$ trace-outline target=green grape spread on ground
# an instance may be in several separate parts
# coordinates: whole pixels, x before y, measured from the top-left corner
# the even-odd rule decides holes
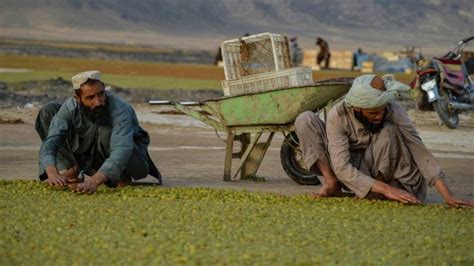
[[[304,196],[290,197],[243,191],[196,188],[169,188],[149,186],[133,186],[115,189],[101,188],[93,195],[77,195],[65,189],[55,189],[37,181],[10,181],[0,180],[0,265],[93,264],[97,265],[124,264],[168,265],[173,264],[233,264],[256,265],[267,264],[287,265],[304,264],[308,265],[323,264],[393,264],[397,265],[414,264],[432,265],[449,264],[474,265],[474,212],[470,209],[456,209],[441,205],[407,205],[386,201],[357,200],[352,198],[337,198],[312,200]]]

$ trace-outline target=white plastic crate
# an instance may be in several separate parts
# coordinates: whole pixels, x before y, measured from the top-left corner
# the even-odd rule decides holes
[[[233,80],[247,76],[273,71],[283,70],[291,67],[291,59],[287,39],[284,35],[268,33],[262,33],[223,42],[221,46],[222,57],[224,62],[225,80]]]
[[[312,71],[311,67],[299,67],[295,68],[291,68],[247,76],[239,79],[231,80],[223,80],[221,82],[225,96],[230,96],[248,94],[253,93],[273,90],[291,87],[295,87],[309,85],[313,84]]]

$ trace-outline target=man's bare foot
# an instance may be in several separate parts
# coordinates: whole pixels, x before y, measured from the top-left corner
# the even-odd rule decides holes
[[[81,183],[84,182],[84,178],[83,177],[79,177],[79,168],[76,166],[66,170],[61,173],[62,176],[66,177],[66,182],[69,184]]]
[[[120,187],[124,187],[132,184],[132,180],[131,176],[125,176],[123,179],[119,180],[117,186]]]
[[[77,175],[73,175],[71,176],[67,176],[66,183],[67,181],[67,185],[70,190],[75,190],[78,184],[83,183],[85,180],[84,176],[80,177]]]
[[[312,197],[314,198],[329,197],[338,197],[342,196],[342,192],[340,183],[337,181],[329,181],[324,184],[318,192],[312,193]]]

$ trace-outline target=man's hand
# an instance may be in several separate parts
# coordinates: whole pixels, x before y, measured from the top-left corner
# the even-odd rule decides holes
[[[474,208],[474,202],[465,200],[459,199],[453,196],[448,199],[445,199],[446,202],[450,205],[457,208],[462,207],[469,207]]]
[[[77,184],[73,191],[77,193],[84,194],[91,194],[95,192],[97,190],[98,186],[107,181],[107,177],[103,174],[99,172],[95,173],[91,178],[87,179],[82,183]]]
[[[61,175],[55,166],[48,166],[45,171],[48,177],[47,181],[50,186],[65,186],[67,183],[67,177],[63,175]]]
[[[76,185],[73,191],[77,193],[84,194],[90,194],[94,193],[97,189],[99,185],[95,179],[91,178],[88,179],[87,179],[82,183],[80,183]]]
[[[401,202],[404,203],[414,203],[412,204],[420,203],[420,200],[416,197],[408,192],[404,190],[393,187],[384,183],[380,181],[376,180],[373,186],[372,185],[372,190],[373,192],[382,194],[388,199]]]
[[[435,184],[435,186],[446,202],[448,204],[454,207],[469,207],[474,208],[474,202],[465,200],[459,199],[453,195],[447,186],[443,179],[438,179]]]
[[[67,183],[67,177],[57,174],[58,175],[54,175],[48,176],[47,183],[51,186],[65,186]]]

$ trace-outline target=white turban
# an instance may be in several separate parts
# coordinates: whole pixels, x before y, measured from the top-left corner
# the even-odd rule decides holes
[[[354,80],[352,85],[348,93],[345,98],[345,101],[348,106],[350,106],[367,109],[376,108],[383,106],[395,99],[395,97],[399,92],[404,91],[408,91],[409,87],[403,83],[399,82],[394,79],[393,75],[386,75],[382,77],[385,85],[386,90],[384,91],[376,89],[371,86],[371,82],[376,75],[371,74],[367,74],[358,77]]]

